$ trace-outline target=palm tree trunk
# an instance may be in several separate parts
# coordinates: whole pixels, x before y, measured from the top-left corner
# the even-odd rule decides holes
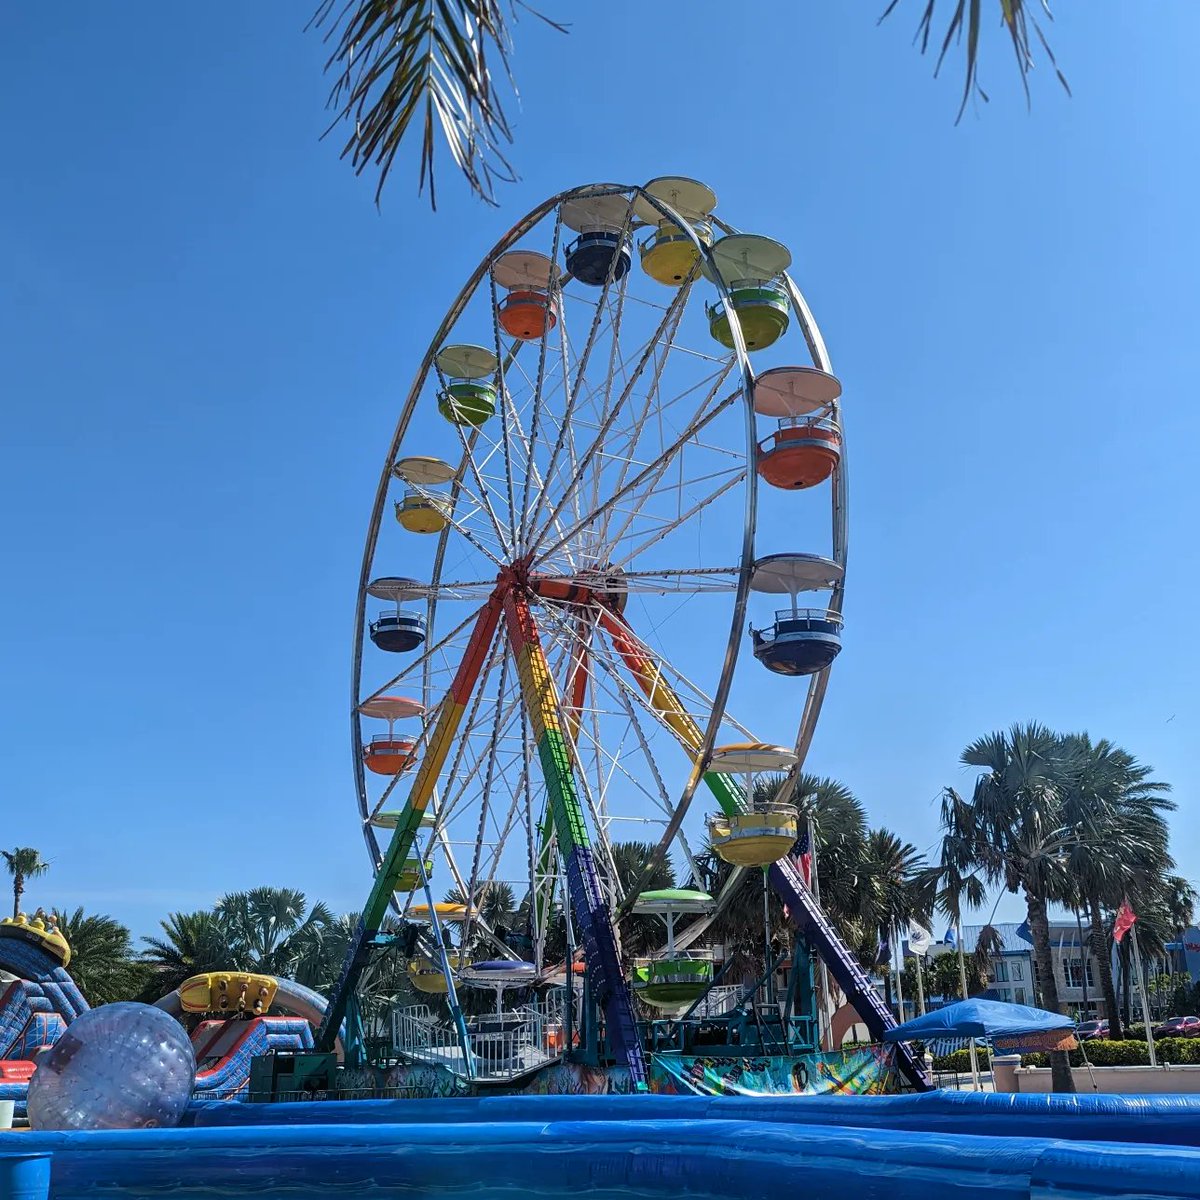
[[[16,920],[20,912],[20,905],[21,897],[25,889],[25,882],[23,874],[19,872],[14,875],[13,884],[13,919]]]
[[[1062,1009],[1057,990],[1050,944],[1047,909],[1045,901],[1026,889],[1028,923],[1034,945],[1034,957],[1037,967],[1042,995],[1043,1006],[1050,1011],[1060,1013]],[[1050,1051],[1049,1057],[1050,1061],[1052,1090],[1057,1093],[1075,1093],[1075,1088],[1067,1051]]]
[[[1111,956],[1103,924],[1101,904],[1098,897],[1092,896],[1088,901],[1091,930],[1092,949],[1097,959],[1100,976],[1100,986],[1104,997],[1110,1031],[1109,1036],[1114,1040],[1121,1040],[1123,1036],[1123,1025],[1113,978]]]

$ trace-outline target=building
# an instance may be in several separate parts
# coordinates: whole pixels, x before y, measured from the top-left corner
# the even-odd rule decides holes
[[[1050,921],[1051,954],[1059,1000],[1074,1015],[1081,1020],[1106,1017],[1108,1013],[1100,988],[1098,963],[1088,943],[1088,930],[1083,929],[1083,946],[1076,922]],[[1042,1002],[1033,955],[1032,940],[1027,936],[1025,924],[999,923],[994,926],[1001,939],[1001,949],[990,957],[988,976],[989,987],[982,995],[987,998],[1042,1007]],[[964,926],[962,930],[964,952],[973,955],[984,926]],[[944,952],[951,948],[943,945],[933,948]]]

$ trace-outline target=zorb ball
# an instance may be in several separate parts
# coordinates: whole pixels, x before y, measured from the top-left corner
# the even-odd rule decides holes
[[[88,1010],[71,1023],[51,1049],[41,1054],[28,1088],[28,1121],[35,1130],[84,1130],[171,1127],[177,1124],[190,1098],[194,1081],[195,1059],[187,1033],[175,1019],[161,1009],[137,1003],[119,1002]]]

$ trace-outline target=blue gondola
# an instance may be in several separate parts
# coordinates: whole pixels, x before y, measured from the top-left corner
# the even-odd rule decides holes
[[[751,629],[754,655],[770,670],[783,675],[798,676],[814,674],[829,666],[841,650],[842,617],[827,609],[788,609],[777,612],[771,631]]]
[[[426,620],[423,615],[401,611],[383,613],[369,625],[369,635],[373,643],[381,650],[392,652],[410,652],[420,647],[426,640]]]
[[[565,257],[568,270],[581,283],[591,286],[603,286],[608,279],[611,270],[612,281],[619,281],[628,271],[631,264],[631,256],[628,238],[619,232],[602,230],[583,233],[567,247]]]

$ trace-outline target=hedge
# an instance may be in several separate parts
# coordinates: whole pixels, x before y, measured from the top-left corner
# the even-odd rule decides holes
[[[1148,1049],[1146,1041],[1093,1039],[1086,1042],[1087,1060],[1092,1066],[1136,1066],[1149,1064]],[[1155,1041],[1157,1062],[1175,1065],[1200,1064],[1200,1039],[1180,1038],[1166,1038]],[[934,1059],[934,1071],[965,1073],[970,1070],[969,1050],[961,1049]],[[1049,1055],[1044,1052],[1022,1055],[1021,1066],[1049,1067]],[[987,1050],[979,1047],[977,1053],[980,1069],[985,1069],[991,1064]],[[1069,1054],[1071,1065],[1081,1068],[1084,1064],[1083,1051],[1078,1049]]]

